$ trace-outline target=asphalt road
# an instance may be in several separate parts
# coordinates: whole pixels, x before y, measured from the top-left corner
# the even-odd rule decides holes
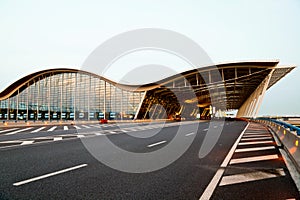
[[[192,143],[180,158],[166,167],[158,170],[144,173],[131,173],[119,171],[111,168],[100,162],[91,155],[81,140],[86,144],[93,144],[90,149],[101,147],[101,154],[106,158],[118,158],[126,164],[126,159],[118,155],[116,151],[106,150],[106,144],[103,139],[104,135],[68,140],[11,147],[0,149],[0,199],[199,199],[219,169],[222,162],[245,127],[247,122],[226,122],[221,135],[213,149],[206,157],[199,159],[199,150],[206,136],[208,127],[208,123],[200,123],[197,132],[192,132],[194,124],[186,124],[179,126],[175,125],[163,128],[151,137],[145,138],[148,134],[154,134],[153,129],[123,133],[111,134],[107,135],[111,142],[121,149],[132,152],[146,154],[164,148],[176,138],[176,134],[181,130],[183,136],[177,145],[184,145],[189,138],[195,137]],[[297,199],[299,195],[286,169],[285,183],[289,184],[290,188],[284,188],[293,197]],[[219,187],[213,197],[220,197],[224,199],[234,199],[224,193],[221,197]],[[28,180],[35,177],[40,177],[41,179],[23,184],[21,181]],[[127,134],[138,136],[141,138],[133,137]],[[74,170],[70,167],[79,167]],[[217,126],[211,128],[218,130]],[[284,164],[279,166],[285,168]],[[148,162],[149,166],[153,164]],[[50,175],[45,177],[41,175]],[[50,174],[56,172],[57,174]]]

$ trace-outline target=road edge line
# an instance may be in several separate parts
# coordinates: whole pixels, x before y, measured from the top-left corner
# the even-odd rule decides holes
[[[235,142],[231,148],[229,152],[223,161],[216,173],[207,187],[199,199],[200,200],[209,200],[218,184],[225,170],[237,147],[239,142],[247,129],[250,123],[249,121],[248,123]]]

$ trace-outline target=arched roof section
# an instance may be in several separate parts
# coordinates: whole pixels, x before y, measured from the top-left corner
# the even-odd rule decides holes
[[[279,60],[273,60],[271,61],[253,61],[233,62],[221,63],[214,66],[208,66],[183,72],[166,78],[153,83],[145,84],[140,86],[136,85],[132,85],[120,84],[106,78],[93,73],[77,69],[63,68],[50,69],[44,70],[30,74],[18,80],[5,89],[0,94],[0,100],[6,99],[17,94],[18,91],[21,92],[36,81],[41,80],[47,77],[63,73],[77,73],[86,74],[103,80],[125,90],[132,91],[142,91],[155,90],[156,93],[162,95],[167,95],[168,91],[165,86],[170,86],[175,83],[175,85],[181,87],[183,84],[184,79],[188,80],[194,88],[196,92],[203,94],[208,93],[207,88],[204,88],[196,83],[197,74],[205,75],[205,73],[214,74],[218,73],[222,77],[222,81],[219,78],[217,82],[205,83],[214,85],[214,87],[224,87],[225,85],[227,96],[227,108],[238,109],[242,104],[268,75],[272,72],[272,77],[268,86],[268,89],[295,67],[293,66],[282,67],[278,66]]]

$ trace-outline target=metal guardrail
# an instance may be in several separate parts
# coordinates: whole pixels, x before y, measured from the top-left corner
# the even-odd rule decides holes
[[[252,120],[260,123],[265,124],[270,128],[280,141],[283,146],[287,153],[288,151],[289,156],[294,163],[296,167],[300,174],[300,136],[300,128],[294,126],[281,121],[279,121],[267,118],[259,118],[254,120]],[[296,132],[297,134],[294,133]]]
[[[256,118],[259,120],[264,120],[272,122],[282,126],[287,129],[288,129],[293,132],[295,131],[299,137],[300,135],[300,128],[295,126],[282,121],[280,121],[268,118]]]

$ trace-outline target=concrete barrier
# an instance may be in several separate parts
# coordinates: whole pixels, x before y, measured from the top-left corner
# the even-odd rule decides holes
[[[300,174],[300,137],[298,136],[296,131],[291,131],[291,130],[284,127],[285,126],[280,125],[275,122],[266,120],[255,120],[255,121],[260,123],[265,124],[276,134],[277,138],[278,138],[289,155],[289,156],[294,163],[296,167]]]

